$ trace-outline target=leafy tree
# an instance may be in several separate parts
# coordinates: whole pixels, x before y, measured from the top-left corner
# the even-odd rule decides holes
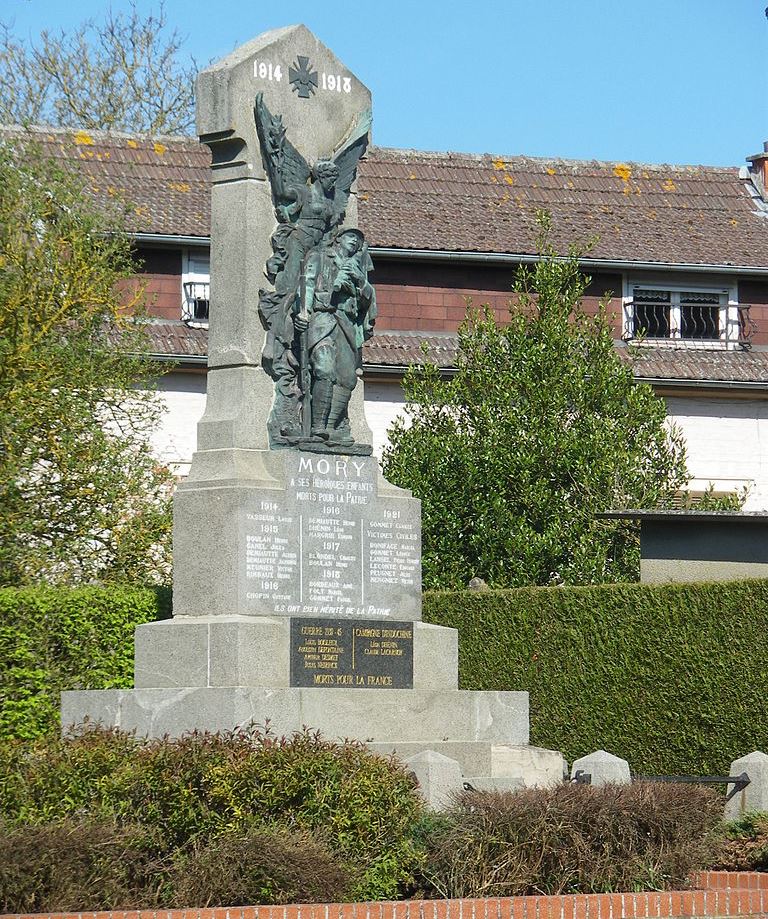
[[[153,393],[141,387],[149,380],[149,365],[138,356],[145,349],[137,317],[143,294],[136,284],[126,281],[134,274],[128,237],[119,230],[119,214],[97,214],[86,204],[78,184],[26,145],[0,146],[0,586],[45,581],[62,582],[112,578],[135,580],[153,576],[168,559],[170,476],[152,456],[147,439],[160,409]]]
[[[422,501],[424,584],[431,588],[462,588],[476,575],[495,587],[634,580],[640,567],[636,526],[626,522],[595,519],[596,512],[627,507],[653,508],[667,504],[689,479],[682,434],[665,423],[665,405],[647,385],[633,384],[631,368],[617,355],[603,302],[596,316],[585,312],[581,301],[589,281],[580,271],[575,253],[559,260],[547,240],[548,219],[543,216],[540,261],[519,271],[508,325],[498,326],[489,310],[470,309],[459,333],[458,372],[444,380],[434,366],[412,368],[405,378],[408,418],[395,422],[384,458],[386,476],[396,484],[411,489]]]
[[[107,11],[102,22],[88,20],[71,33],[42,31],[37,42],[27,42],[16,37],[8,24],[0,26],[0,122],[8,124],[46,124],[95,130],[120,130],[144,133],[188,133],[194,122],[193,86],[196,68],[193,60],[185,64],[180,60],[181,38],[175,30],[169,32],[162,4],[158,13],[143,17],[133,1],[127,13]]]

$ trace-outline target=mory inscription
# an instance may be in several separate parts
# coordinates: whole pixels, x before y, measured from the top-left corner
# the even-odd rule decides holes
[[[367,457],[345,456],[323,456],[285,451],[286,489],[241,510],[241,542],[244,552],[241,568],[241,583],[246,601],[256,611],[293,616],[308,616],[391,618],[411,609],[421,590],[420,522],[417,502],[377,494],[376,461]]]
[[[301,618],[291,620],[290,686],[324,688],[413,688],[413,624],[409,622],[381,622],[374,620],[339,621]]]

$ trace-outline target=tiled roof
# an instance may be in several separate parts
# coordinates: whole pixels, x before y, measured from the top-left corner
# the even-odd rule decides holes
[[[457,349],[457,337],[453,334],[436,335],[417,332],[395,332],[385,331],[377,334],[364,345],[364,364],[386,367],[403,367],[413,364],[434,363],[441,367],[450,367],[455,365]]]
[[[751,351],[700,350],[681,348],[648,348],[637,349],[633,373],[637,379],[658,380],[678,380],[691,382],[768,383],[768,351],[755,350]]]
[[[706,351],[671,347],[655,348],[644,346],[631,352],[624,347],[618,351],[627,361],[634,355],[634,375],[636,379],[688,381],[693,385],[699,382],[757,383],[768,384],[768,351]],[[386,368],[396,371],[415,363],[433,362],[443,369],[456,367],[457,337],[452,334],[439,335],[416,332],[394,332],[386,331],[375,335],[363,348],[364,366]],[[181,321],[153,322],[147,324],[154,354],[205,359],[207,355],[207,330],[189,328]]]
[[[768,267],[768,214],[750,193],[750,186],[735,168],[651,165],[425,153],[376,148],[360,171],[360,223],[375,246],[536,254],[536,211],[548,210],[552,218],[552,242],[557,251],[565,252],[572,243],[580,247],[594,241],[587,257],[609,260]]]
[[[207,359],[208,347],[208,333],[207,329],[189,327],[181,321],[152,321],[147,323],[146,330],[150,340],[150,347],[153,354],[160,355],[171,355],[175,357],[187,357]]]
[[[559,251],[594,240],[588,257],[618,261],[768,267],[768,210],[736,168],[650,165],[407,151],[373,147],[359,167],[360,225],[373,247],[517,254],[536,254],[536,212],[544,208],[552,214],[554,245]],[[148,138],[57,129],[35,129],[32,133],[49,154],[74,164],[87,178],[87,189],[97,200],[122,195],[132,203],[134,232],[203,237],[209,236],[209,152],[192,138]],[[5,136],[22,133],[20,129],[5,129]]]
[[[207,151],[195,139],[174,137],[149,138],[129,135],[55,129],[33,129],[28,134],[46,156],[74,165],[85,178],[85,189],[97,201],[113,202],[120,198],[130,204],[129,227],[132,232],[207,237],[210,231],[210,194],[209,190],[210,158]],[[1,128],[0,137],[26,135],[22,129]]]

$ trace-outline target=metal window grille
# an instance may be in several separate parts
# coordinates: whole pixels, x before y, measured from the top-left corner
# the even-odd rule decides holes
[[[754,330],[754,323],[749,317],[749,305],[728,304],[725,294],[714,291],[675,291],[635,287],[631,301],[626,304],[628,308],[627,338],[641,340],[668,340],[700,346],[726,347],[730,344],[737,344],[746,350],[751,346],[749,341]]]
[[[183,284],[184,300],[182,307],[182,319],[186,322],[192,322],[207,323],[209,318],[209,304],[210,286],[209,282],[190,281]]]

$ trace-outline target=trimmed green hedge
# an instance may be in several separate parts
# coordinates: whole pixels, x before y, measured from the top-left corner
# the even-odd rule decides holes
[[[626,584],[585,587],[534,588],[499,591],[425,594],[424,621],[459,629],[460,685],[466,689],[530,691],[532,744],[561,750],[569,761],[602,747],[627,759],[633,771],[648,774],[725,774],[732,760],[756,749],[768,750],[768,580],[701,584],[653,585]]]
[[[525,689],[531,693],[531,743],[561,750],[569,760],[602,747],[628,759],[634,771],[650,774],[723,774],[734,758],[756,749],[768,750],[768,580],[703,584],[657,585],[624,584],[589,587],[527,588],[507,591],[427,593],[424,602],[424,620],[460,629],[460,686],[467,689]],[[58,729],[59,695],[63,689],[131,687],[133,670],[133,630],[135,625],[170,615],[170,590],[110,587],[74,589],[0,589],[0,737],[32,738]]]
[[[166,588],[147,589],[110,586],[82,588],[0,588],[0,738],[16,737],[30,739],[59,729],[60,691],[67,689],[130,688],[133,684],[133,630],[137,624],[170,616],[170,590]]]

